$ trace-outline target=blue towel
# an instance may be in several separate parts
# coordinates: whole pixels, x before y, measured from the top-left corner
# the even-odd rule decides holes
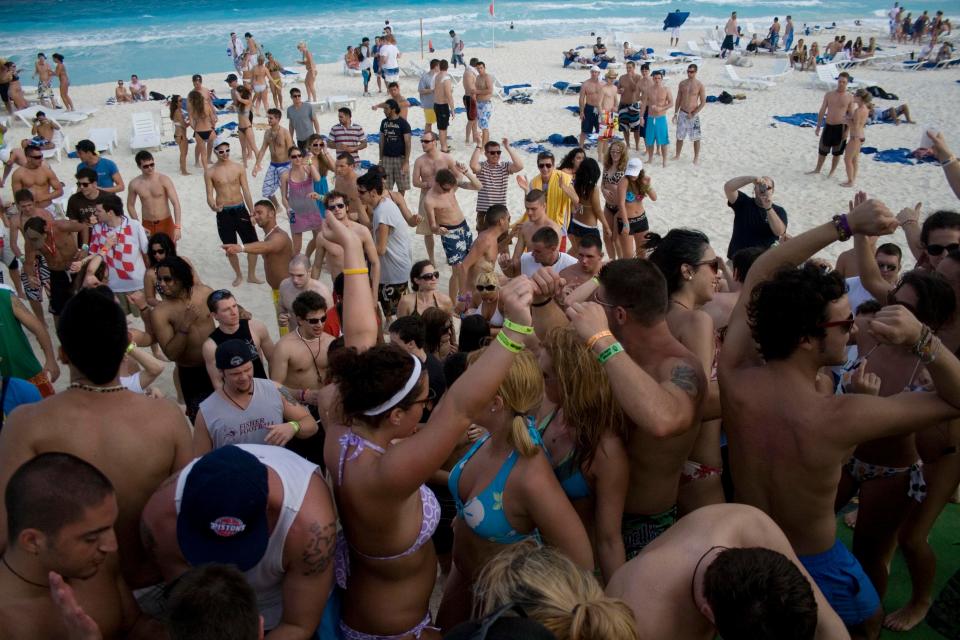
[[[712,95],[706,97],[706,102],[711,103],[719,101],[717,96],[712,96]]]
[[[671,13],[668,13],[664,21],[663,30],[665,31],[671,28],[678,28],[684,23],[689,16],[689,12],[682,12],[677,10]]]
[[[228,105],[232,100],[225,98],[216,98],[212,100],[214,107],[218,108],[222,108]]]
[[[574,61],[575,60],[564,55],[563,67],[566,68],[571,65]]]
[[[576,137],[571,135],[565,136],[563,134],[555,133],[548,136],[547,141],[551,144],[557,146],[576,147],[580,144]]]
[[[671,58],[672,57],[677,57],[688,56],[692,57],[696,54],[683,52],[675,51],[670,53]]]
[[[420,101],[416,98],[412,97],[407,98],[407,99],[410,106],[421,106],[421,105]]]
[[[359,164],[361,169],[368,170],[373,166],[374,166],[374,163],[368,160],[361,160]]]
[[[380,140],[380,133],[375,133],[373,134],[367,134],[366,140],[368,143],[379,144]]]
[[[570,111],[574,114],[579,116],[580,110],[579,106],[569,106],[563,107],[567,110]]]
[[[581,84],[573,83],[563,81],[559,81],[552,84],[552,86],[562,92],[569,90],[574,91],[579,91]]]
[[[299,75],[297,72],[286,69],[281,69],[281,74],[284,75]]]
[[[522,88],[528,88],[532,86],[528,83],[521,84],[507,85],[503,87],[505,95],[509,95],[512,90]]]
[[[237,129],[239,123],[235,122],[228,122],[221,126],[216,127],[215,131],[218,135],[225,130],[229,130],[231,131]]]
[[[454,112],[458,114],[467,112],[466,111],[466,108],[462,107],[459,107],[455,108]]]
[[[874,156],[875,161],[890,163],[909,165],[937,163],[936,159],[932,157],[926,158],[918,158],[914,156],[914,152],[907,148],[899,148],[880,150],[874,147],[862,147],[861,153]]]
[[[816,127],[818,115],[817,113],[809,112],[797,113],[787,116],[772,116],[776,120],[788,124],[801,127]]]
[[[516,147],[524,147],[528,145],[534,144],[534,141],[528,138],[517,140],[511,142],[509,146]]]
[[[636,53],[626,57],[627,62],[628,61],[638,61],[642,60],[643,53],[639,52]]]

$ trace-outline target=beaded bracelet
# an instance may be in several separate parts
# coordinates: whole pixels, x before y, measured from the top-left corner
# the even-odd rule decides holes
[[[597,359],[600,364],[604,364],[617,354],[625,352],[622,346],[619,342],[615,342],[598,355]]]
[[[534,333],[533,327],[519,324],[514,322],[507,318],[505,318],[503,324],[503,328],[509,329],[518,333],[526,335],[530,335]]]
[[[833,216],[833,223],[837,231],[839,241],[843,242],[849,239],[853,234],[848,222],[846,214],[842,214]]]
[[[524,345],[514,341],[507,336],[502,330],[497,336],[497,342],[509,351],[513,353],[518,353],[524,349]]]

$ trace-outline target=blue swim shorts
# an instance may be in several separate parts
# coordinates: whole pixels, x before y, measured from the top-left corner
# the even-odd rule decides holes
[[[877,592],[857,560],[841,541],[837,540],[832,548],[822,553],[809,556],[799,556],[799,560],[810,574],[824,595],[826,599],[847,626],[852,626],[862,623],[876,613],[881,605]]]
[[[448,265],[454,266],[462,263],[472,246],[473,236],[466,220],[454,227],[448,227],[447,233],[440,236],[441,241],[446,257]]]
[[[645,143],[647,147],[655,145],[653,144],[665,145],[669,144],[668,124],[666,115],[650,116],[646,119],[645,126]]]

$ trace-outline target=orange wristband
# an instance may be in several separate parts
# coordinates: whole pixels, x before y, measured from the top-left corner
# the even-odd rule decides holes
[[[588,349],[592,349],[595,344],[601,339],[605,337],[612,337],[613,335],[609,330],[605,330],[597,333],[592,336],[586,341],[586,345]]]

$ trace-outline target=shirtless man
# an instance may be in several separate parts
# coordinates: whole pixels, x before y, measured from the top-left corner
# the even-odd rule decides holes
[[[571,304],[565,311],[582,340],[590,341],[592,351],[601,356],[615,395],[627,419],[627,449],[630,465],[630,475],[622,524],[622,532],[627,559],[633,558],[647,545],[676,521],[679,477],[699,432],[702,402],[707,386],[707,380],[699,360],[671,335],[665,320],[668,302],[666,281],[658,269],[646,260],[634,258],[609,262],[601,271],[590,302]],[[538,334],[565,321],[557,305],[549,301],[561,290],[562,279],[548,270],[540,269],[533,276],[535,286],[534,321]],[[592,284],[590,280],[581,289]]]
[[[173,403],[125,390],[118,382],[119,369],[130,340],[124,313],[112,298],[95,289],[82,289],[65,306],[58,328],[61,361],[70,367],[71,387],[39,403],[22,406],[8,416],[0,435],[0,489],[5,490],[11,475],[21,464],[42,453],[55,451],[71,454],[97,465],[116,487],[119,515],[115,526],[123,575],[130,587],[136,589],[159,583],[162,577],[143,551],[138,531],[138,524],[143,505],[165,478],[189,461],[191,453],[191,434],[182,414]],[[0,534],[5,539],[9,530],[5,512],[0,523]]]
[[[457,173],[457,164],[455,160],[450,154],[441,152],[437,136],[433,133],[425,132],[421,138],[421,143],[424,153],[416,159],[413,166],[412,187],[421,189],[418,206],[418,215],[422,218],[415,232],[423,237],[428,259],[435,264],[434,237],[435,232],[431,227],[424,208],[424,202],[428,193],[433,186],[436,174],[439,170],[444,169]]]
[[[288,172],[291,166],[291,161],[289,157],[289,148],[294,145],[290,131],[280,126],[282,114],[280,109],[268,109],[267,116],[268,128],[264,134],[262,145],[256,156],[255,164],[251,176],[256,177],[261,168],[261,163],[268,147],[270,151],[270,164],[265,175],[262,190],[262,197],[267,198],[273,203],[275,208],[281,208],[275,194],[280,186],[280,178],[282,174]]]
[[[679,159],[684,139],[688,138],[693,141],[694,155],[693,164],[699,164],[699,158],[701,142],[701,127],[699,114],[707,104],[706,99],[705,87],[701,81],[697,79],[698,68],[697,64],[689,64],[687,68],[687,78],[679,83],[674,109],[673,121],[677,124],[676,135],[676,153],[673,160]]]
[[[409,101],[401,95],[399,83],[393,81],[388,83],[387,87],[388,99],[395,100],[400,108],[400,117],[405,120],[408,120],[409,109],[410,105]],[[386,101],[375,104],[370,108],[374,111],[382,110],[386,105]]]
[[[308,291],[313,291],[321,295],[327,303],[327,308],[334,308],[333,298],[330,291],[323,283],[311,276],[309,259],[301,253],[293,256],[288,266],[288,277],[281,282],[278,289],[279,293],[278,316],[279,329],[281,337],[287,334],[291,325],[292,303],[299,294]]]
[[[960,362],[902,306],[893,304],[879,311],[869,322],[869,332],[882,343],[916,349],[936,387],[936,393],[905,392],[881,398],[866,392],[880,381],[865,372],[865,361],[855,370],[853,384],[860,393],[823,395],[816,387],[819,368],[845,363],[849,337],[857,332],[841,276],[808,265],[802,269],[783,269],[801,264],[839,238],[848,239],[850,233],[876,236],[893,233],[898,223],[884,203],[858,195],[849,212],[765,252],[751,267],[743,292],[731,318],[718,363],[724,427],[729,437],[730,464],[738,501],[763,509],[781,527],[800,559],[846,625],[859,637],[876,638],[883,618],[878,594],[858,562],[836,536],[834,504],[843,466],[856,444],[933,426],[960,415],[960,385]],[[819,308],[809,308],[816,299],[828,301]]]
[[[600,116],[599,112],[603,86],[600,80],[601,69],[595,65],[590,68],[590,78],[583,82],[579,94],[579,115],[580,123],[579,146],[583,148],[588,134],[599,132]]]
[[[181,210],[179,198],[174,184],[170,178],[156,170],[156,162],[150,151],[142,150],[135,155],[135,161],[142,173],[131,181],[128,189],[127,212],[132,218],[137,219],[136,204],[137,197],[141,202],[143,217],[142,224],[149,237],[160,231],[169,236],[175,243],[181,239]]]
[[[125,103],[133,102],[134,100],[132,96],[128,93],[123,81],[122,79],[117,81],[117,86],[115,89],[115,99],[118,104]]]
[[[646,115],[644,116],[645,140],[647,152],[647,164],[652,163],[655,145],[659,145],[659,150],[662,157],[662,166],[666,168],[669,143],[669,133],[666,113],[674,103],[670,89],[663,84],[663,73],[652,73],[653,85],[649,89],[644,91],[643,100]]]
[[[119,570],[117,537],[113,528],[118,516],[118,499],[111,481],[91,464],[70,453],[44,453],[24,463],[11,478],[6,498],[6,507],[12,536],[3,558],[4,567],[0,572],[0,617],[5,637],[11,640],[93,637],[101,638],[148,637],[147,630],[163,633],[157,622],[144,618]],[[91,627],[94,631],[90,636],[73,634]]]
[[[346,207],[346,197],[341,191],[331,191],[327,195],[325,200],[328,214],[334,216],[360,239],[369,267],[373,291],[377,293],[380,277],[380,261],[376,246],[370,229],[363,225],[350,219]],[[322,235],[318,237],[317,250],[312,272],[314,278],[318,277],[323,265],[324,258],[330,255],[327,270],[333,280],[343,271],[343,256],[338,245],[328,242]]]
[[[276,343],[270,363],[271,379],[289,389],[296,399],[305,402],[311,410],[312,414],[317,417],[316,392],[326,384],[326,374],[328,365],[327,352],[330,344],[334,338],[322,330],[328,308],[323,297],[314,291],[306,291],[297,296],[292,305],[293,314],[291,325],[292,331],[284,336]]]
[[[64,109],[73,112],[74,106],[69,95],[69,77],[64,62],[64,55],[55,52],[52,57],[56,64],[54,74],[58,78],[59,86],[59,90]]]
[[[449,153],[450,149],[447,141],[448,129],[451,121],[455,116],[453,105],[452,79],[448,73],[449,63],[444,59],[439,62],[439,72],[434,80],[434,110],[437,121],[437,129],[439,133],[440,149],[445,153]]]
[[[23,226],[25,246],[24,270],[27,275],[30,286],[35,289],[41,287],[41,276],[37,267],[37,255],[42,257],[49,272],[49,310],[56,324],[63,309],[72,294],[71,264],[82,256],[77,239],[78,233],[89,229],[90,221],[79,221],[67,219],[50,220],[48,216],[37,215],[24,221]]]
[[[642,92],[642,76],[636,73],[636,63],[629,60],[626,64],[626,73],[619,78],[618,83],[620,98],[618,109],[620,129],[623,133],[626,146],[629,150],[630,133],[633,132],[634,145],[636,149],[640,150],[640,141],[643,136],[640,121],[643,114],[640,108]],[[647,70],[649,75],[649,66]]]
[[[637,557],[620,567],[607,584],[606,595],[624,600],[633,611],[640,637],[650,640],[711,640],[719,634],[725,637],[814,637],[826,640],[849,637],[841,621],[807,573],[783,533],[769,517],[757,509],[739,504],[707,505],[686,516],[651,544]],[[657,584],[650,593],[642,593],[640,585]]]
[[[582,237],[575,255],[577,259],[577,264],[565,268],[560,272],[560,276],[564,281],[564,294],[571,292],[585,282],[599,275],[600,271],[604,264],[602,246],[602,241],[594,235]]]
[[[11,186],[14,194],[22,189],[29,189],[34,197],[34,207],[38,209],[46,209],[51,206],[52,201],[63,195],[63,186],[49,164],[44,162],[42,152],[39,148],[29,147],[25,150],[27,166],[19,167],[13,172]],[[10,237],[11,245],[16,249],[21,220],[19,215],[10,216]]]
[[[478,234],[466,257],[461,264],[461,269],[464,275],[460,283],[460,290],[456,298],[457,303],[469,303],[472,295],[472,287],[480,274],[494,271],[496,266],[498,257],[501,252],[501,243],[507,243],[510,223],[510,215],[508,209],[503,204],[494,204],[487,211],[485,218],[485,227]]]
[[[220,138],[215,141],[214,148],[218,161],[204,171],[207,205],[215,212],[219,238],[223,244],[236,243],[238,236],[241,243],[255,242],[259,239],[251,222],[249,213],[253,208],[253,203],[245,172],[242,166],[229,159],[230,146],[227,138]],[[238,258],[233,254],[226,254],[235,276],[232,286],[239,286],[243,281]],[[255,254],[248,254],[248,271],[247,280],[252,283],[263,283],[255,275],[257,258]]]
[[[468,65],[465,66],[462,80],[464,93],[463,97],[463,101],[466,112],[465,142],[469,143],[472,141],[479,145],[481,139],[477,123],[476,88],[476,79],[478,74],[476,70],[477,58],[471,58]]]
[[[609,140],[613,139],[617,129],[617,122],[619,95],[619,90],[616,83],[618,77],[615,70],[611,69],[605,74],[606,81],[601,87],[599,104],[600,116],[599,120],[600,126],[600,133],[598,141],[598,158],[602,165],[606,155],[606,149]]]
[[[735,40],[739,39],[739,28],[737,22],[737,12],[733,11],[724,28],[724,39],[721,45],[721,59],[726,58],[728,54],[733,53]]]
[[[217,327],[205,341],[202,350],[205,366],[214,389],[218,390],[223,387],[224,377],[221,370],[216,363],[216,354],[218,346],[230,340],[241,340],[249,345],[254,356],[248,361],[252,363],[252,375],[256,378],[267,379],[265,365],[273,354],[274,345],[265,324],[253,318],[245,319],[241,317],[241,309],[236,299],[230,291],[222,289],[212,292],[207,300],[207,307],[211,316],[217,323]]]
[[[492,100],[494,85],[494,77],[487,72],[485,64],[478,61],[475,67],[478,74],[475,83],[475,96],[477,107],[477,125],[482,133],[480,143],[482,145],[486,145],[490,138],[490,120],[493,111]]]
[[[214,390],[203,359],[203,345],[215,328],[213,320],[207,311],[207,300],[212,291],[208,286],[195,282],[193,272],[188,262],[177,256],[170,256],[161,261],[157,268],[157,279],[164,299],[152,310],[151,323],[156,339],[167,358],[176,364],[175,373],[178,377],[187,415],[193,422],[200,403]]]
[[[424,208],[430,229],[440,236],[447,262],[452,271],[449,282],[449,295],[451,299],[455,297],[466,275],[461,266],[473,242],[473,236],[463,214],[456,196],[458,189],[463,188],[477,191],[483,186],[467,165],[458,164],[456,168],[467,180],[458,182],[456,173],[448,169],[440,169],[435,176],[434,183],[424,198]]]
[[[331,494],[317,466],[280,447],[272,445],[227,445],[196,459],[156,491],[144,509],[141,532],[168,582],[173,582],[192,567],[215,562],[237,565],[254,588],[258,608],[268,639],[305,640],[314,637],[323,615],[324,601],[333,584],[336,519]],[[234,528],[238,520],[245,525],[242,537]]]
[[[358,177],[355,170],[355,161],[351,153],[346,152],[338,154],[335,164],[335,189],[344,195],[348,204],[348,214],[351,219],[366,218],[366,209],[360,199],[356,182]],[[314,272],[314,277],[318,277],[319,269],[315,263]]]
[[[45,54],[38,53],[33,76],[38,77],[38,97],[41,105],[48,104],[52,108],[56,109],[60,107],[56,103],[53,93],[52,84],[53,71],[48,65]]]
[[[823,166],[828,154],[832,154],[831,168],[827,177],[832,177],[844,153],[847,140],[847,114],[853,101],[853,96],[846,91],[850,76],[846,71],[840,73],[837,79],[837,89],[825,93],[818,115],[815,133],[820,139],[816,168],[807,175],[819,174]],[[823,132],[821,137],[821,128]]]
[[[224,244],[223,249],[229,255],[235,255],[239,253],[245,253],[253,255],[263,255],[265,275],[272,292],[272,297],[276,313],[279,314],[279,286],[287,274],[288,265],[293,255],[293,247],[291,239],[287,232],[278,226],[276,220],[277,212],[272,202],[268,200],[259,200],[254,207],[254,220],[264,233],[263,240],[239,244]]]
[[[57,123],[49,119],[43,111],[38,111],[35,116],[31,128],[31,137],[22,139],[20,144],[22,149],[32,146],[46,150],[53,149],[54,145],[53,140],[55,131],[62,129]]]
[[[296,46],[302,55],[301,63],[305,66],[305,76],[304,83],[307,95],[307,102],[316,102],[317,98],[315,81],[317,73],[313,57],[307,46],[306,42],[302,41]]]

